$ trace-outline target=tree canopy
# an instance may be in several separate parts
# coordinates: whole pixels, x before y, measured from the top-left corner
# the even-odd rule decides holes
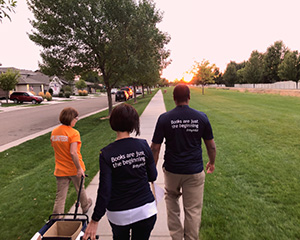
[[[204,87],[205,85],[210,83],[214,83],[215,74],[215,70],[216,68],[215,64],[210,65],[209,61],[208,60],[204,60],[200,63],[196,61],[195,62],[194,66],[192,68],[191,72],[193,75],[191,82],[197,85],[201,84],[202,86],[202,94],[204,94]]]
[[[237,82],[238,77],[237,74],[237,63],[236,63],[233,61],[231,61],[227,66],[226,70],[223,76],[224,81],[227,87],[228,86],[233,86],[235,82]]]
[[[286,51],[283,61],[279,64],[278,69],[278,76],[279,76],[281,80],[289,80],[294,81],[296,82],[296,86],[298,89],[298,83],[300,76],[300,57],[298,51],[288,51],[290,50]]]
[[[17,1],[15,0],[0,0],[0,22],[2,22],[3,18],[9,18],[7,19],[11,20],[9,13],[12,12],[14,12],[14,9],[17,5]]]
[[[227,86],[234,86],[235,83],[273,83],[279,81],[291,80],[296,82],[297,85],[300,75],[297,75],[300,70],[300,67],[298,63],[300,61],[298,52],[289,50],[282,41],[277,41],[268,47],[266,52],[261,53],[256,50],[252,51],[250,58],[246,62],[238,63],[232,61],[228,64],[223,76],[223,82]],[[219,84],[223,83],[220,81],[215,81]]]
[[[18,83],[18,79],[20,76],[19,71],[11,70],[13,69],[9,69],[5,72],[0,74],[0,88],[5,91],[6,91],[6,102],[8,102],[8,99],[9,91],[14,89],[16,84]]]
[[[263,81],[266,83],[270,83],[275,82],[280,80],[279,76],[278,75],[278,68],[284,57],[285,51],[286,53],[286,48],[283,42],[281,41],[276,41],[274,44],[269,47],[264,55],[263,68]]]
[[[144,75],[149,79],[154,76],[159,76],[159,72],[168,56],[168,52],[164,47],[169,41],[168,35],[160,31],[156,26],[162,19],[162,15],[155,7],[154,3],[150,0],[142,0],[138,2],[131,0],[66,0],[62,1],[42,0],[28,0],[29,7],[33,13],[36,20],[30,21],[35,30],[29,36],[32,41],[43,47],[42,57],[43,61],[40,65],[41,70],[48,75],[54,75],[63,76],[67,73],[80,74],[87,71],[95,71],[103,77],[103,81],[106,87],[110,113],[112,109],[111,88],[124,79],[127,79],[134,83],[139,81]]]
[[[80,90],[82,90],[87,87],[87,86],[86,82],[82,79],[81,79],[75,83],[76,88]]]
[[[262,69],[263,63],[263,54],[262,54],[257,51],[253,51],[249,59],[246,63],[245,66],[243,73],[243,81],[249,83],[260,83],[262,79],[263,73],[263,67]]]

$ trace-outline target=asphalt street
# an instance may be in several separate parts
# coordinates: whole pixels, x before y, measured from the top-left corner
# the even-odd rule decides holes
[[[34,106],[20,107],[12,111],[4,111],[0,112],[0,147],[11,142],[18,140],[25,137],[42,131],[46,129],[49,129],[59,124],[59,115],[62,109],[66,107],[73,107],[79,111],[79,117],[105,109],[108,107],[107,96],[101,96],[97,97],[84,99],[75,99],[71,101],[57,101],[50,104],[46,104],[38,106]]]

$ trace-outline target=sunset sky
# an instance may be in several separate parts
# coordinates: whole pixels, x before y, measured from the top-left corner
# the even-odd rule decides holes
[[[248,59],[253,49],[263,52],[277,40],[282,40],[289,49],[300,51],[300,16],[298,12],[300,8],[300,0],[294,0],[205,0],[155,0],[156,7],[164,13],[163,21],[157,26],[164,32],[170,34],[171,40],[167,47],[171,52],[172,63],[164,70],[162,76],[170,80],[181,79],[186,71],[190,69],[195,61],[201,62],[204,58],[219,67],[221,71],[225,70],[227,64],[231,61],[241,62]],[[14,67],[22,69],[36,70],[41,59],[39,55],[40,50],[34,43],[30,41],[26,33],[32,31],[28,19],[33,17],[26,5],[26,0],[18,0],[18,4],[15,14],[11,14],[12,22],[6,19],[0,24],[0,63],[5,67]]]

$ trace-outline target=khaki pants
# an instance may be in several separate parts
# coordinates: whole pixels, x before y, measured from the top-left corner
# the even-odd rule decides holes
[[[62,214],[64,213],[65,203],[70,182],[72,181],[74,185],[77,192],[78,193],[80,185],[81,178],[80,178],[76,176],[67,176],[65,177],[56,177],[57,187],[56,197],[54,206],[53,210],[53,214]],[[84,186],[84,181],[83,184],[81,191],[80,200],[80,204],[83,211],[84,212],[89,206],[89,204]]]
[[[201,218],[203,202],[203,197],[205,177],[205,173],[203,170],[201,173],[193,174],[174,174],[164,170],[165,183],[165,187],[166,193],[165,198],[167,210],[168,222],[168,226],[172,240],[199,240],[199,231],[201,222]],[[182,194],[183,205],[184,209],[184,225],[183,227],[180,218],[180,210],[179,199]]]

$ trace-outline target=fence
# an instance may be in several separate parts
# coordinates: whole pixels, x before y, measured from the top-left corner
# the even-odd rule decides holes
[[[283,81],[279,82],[272,83],[256,84],[235,84],[234,87],[237,88],[254,88],[271,89],[297,89],[297,85],[296,82],[292,81]]]

